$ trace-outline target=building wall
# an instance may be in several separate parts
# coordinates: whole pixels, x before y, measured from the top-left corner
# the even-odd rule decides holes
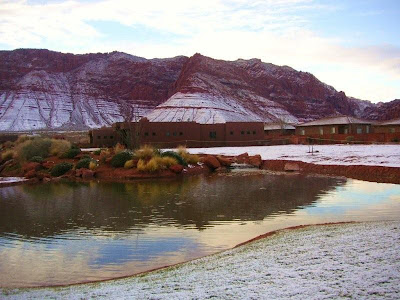
[[[297,126],[295,131],[297,135],[317,135],[338,134],[348,134],[352,135],[369,133],[373,133],[373,129],[371,125],[363,124],[348,124],[346,125],[334,125],[312,126]],[[302,134],[302,130],[304,130],[304,134]],[[322,129],[322,134],[320,133]]]
[[[89,132],[90,144],[94,147],[111,147],[120,142],[120,137],[117,131],[116,131],[112,128],[102,128],[98,129],[94,129],[90,131]]]
[[[374,132],[379,133],[400,133],[400,125],[387,125],[383,126],[375,125],[374,128]]]

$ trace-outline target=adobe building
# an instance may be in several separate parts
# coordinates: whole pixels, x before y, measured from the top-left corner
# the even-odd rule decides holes
[[[324,118],[317,120],[296,125],[296,135],[305,136],[312,136],[335,135],[357,135],[368,134],[372,133],[372,121],[363,120],[348,116],[334,116],[330,117]]]
[[[374,126],[374,131],[377,133],[400,133],[400,117],[399,119],[395,119],[387,121],[382,122],[380,123],[376,123]]]
[[[278,123],[268,123],[264,124],[264,134],[265,138],[272,138],[276,137],[294,135],[295,133],[295,126],[294,126],[290,124]]]
[[[104,128],[94,129],[89,131],[90,146],[95,147],[111,147],[115,145],[121,141],[119,133],[114,129],[116,128],[108,127],[102,127]]]

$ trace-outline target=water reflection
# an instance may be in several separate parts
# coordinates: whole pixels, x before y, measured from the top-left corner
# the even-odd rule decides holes
[[[317,176],[287,175],[274,175],[257,172],[249,174],[241,172],[227,174],[186,178],[181,180],[151,181],[139,181],[127,183],[74,183],[68,182],[0,188],[0,286],[31,286],[47,284],[63,284],[123,276],[213,253],[227,248],[271,230],[299,224],[339,221],[399,218],[400,208],[400,186]]]
[[[286,175],[268,176],[262,173],[250,176],[215,176],[190,178],[180,181],[147,181],[128,183],[60,183],[37,185],[27,185],[0,189],[1,204],[0,219],[0,234],[11,233],[27,238],[44,237],[51,237],[71,230],[80,231],[99,229],[108,233],[113,231],[122,232],[129,230],[141,231],[143,227],[151,225],[164,226],[173,226],[203,229],[210,225],[210,221],[255,220],[262,220],[266,217],[283,212],[290,213],[300,206],[306,206],[316,201],[321,194],[343,184],[345,180],[326,177],[315,177],[295,176],[288,179]]]

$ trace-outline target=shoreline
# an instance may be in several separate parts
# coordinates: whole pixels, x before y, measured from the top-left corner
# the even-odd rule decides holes
[[[30,288],[0,288],[3,296],[15,299],[24,298],[33,299],[47,297],[62,298],[99,297],[104,296],[129,298],[144,294],[143,298],[147,299],[152,297],[166,299],[175,293],[177,297],[183,293],[196,294],[199,289],[208,296],[209,291],[202,284],[210,285],[213,290],[212,295],[219,292],[220,297],[228,296],[225,291],[220,291],[219,281],[209,278],[214,276],[232,285],[229,290],[240,292],[243,282],[242,277],[247,278],[241,271],[243,263],[245,272],[250,272],[256,281],[263,280],[264,276],[255,270],[249,269],[249,266],[259,267],[259,259],[274,262],[284,259],[296,264],[307,265],[307,262],[297,260],[297,255],[315,256],[315,260],[309,262],[318,264],[318,260],[326,260],[331,256],[330,263],[341,263],[336,256],[336,253],[342,253],[343,248],[353,248],[353,246],[345,243],[336,243],[334,239],[343,240],[356,238],[361,241],[365,241],[361,248],[365,248],[367,257],[369,257],[368,251],[379,254],[380,249],[371,249],[371,245],[365,239],[370,236],[370,232],[381,239],[381,243],[373,243],[375,248],[383,248],[388,240],[390,234],[398,237],[399,221],[372,221],[370,222],[345,222],[305,225],[290,227],[273,231],[234,247],[214,254],[173,265],[129,276],[93,282],[88,282],[63,286],[38,287]],[[261,288],[254,287],[259,296],[269,294],[268,288],[281,293],[284,286],[277,287],[268,280]],[[304,247],[317,248],[323,253],[333,251],[334,256],[326,254],[322,257],[304,250],[299,251],[290,244],[294,244],[303,249]],[[379,262],[379,266],[387,269],[394,268],[390,263],[391,259],[397,261],[398,257],[387,257],[380,253],[381,256],[387,258],[387,262],[374,257]],[[282,253],[276,250],[264,252],[261,257],[256,254],[260,245],[264,247],[282,249]],[[337,281],[346,281],[334,272],[325,271],[325,267],[316,271],[328,273]],[[369,266],[360,265],[366,269],[361,271],[358,262],[355,266],[358,273],[370,272]],[[273,280],[287,284],[285,272],[283,275]],[[395,271],[390,280],[397,282],[395,278],[400,276]],[[366,291],[357,285],[356,290],[363,295]],[[325,246],[326,237],[335,249]],[[388,249],[392,255],[399,255],[396,249]],[[273,273],[276,268],[269,270],[261,268],[262,272]],[[395,286],[391,286],[391,293],[400,291]],[[201,282],[199,287],[197,282],[190,281],[193,276]],[[368,263],[373,265],[376,263],[369,258]],[[355,251],[361,251],[358,244]],[[346,275],[352,270],[344,270]],[[203,278],[195,277],[203,273]],[[214,271],[208,274],[209,267]],[[225,276],[232,276],[232,279],[226,279]],[[304,296],[300,291],[299,299]],[[364,284],[364,279],[358,285]],[[281,266],[285,268],[287,262]],[[313,275],[312,280],[317,280]],[[353,289],[348,293],[353,294]],[[375,275],[369,275],[373,279]],[[322,250],[318,247],[327,248]],[[169,280],[175,281],[170,284]],[[231,263],[226,263],[227,259]],[[233,268],[234,270],[224,270]]]

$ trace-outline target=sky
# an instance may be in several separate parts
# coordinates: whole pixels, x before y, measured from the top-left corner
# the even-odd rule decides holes
[[[162,58],[183,55],[189,56],[198,53],[218,59],[229,60],[259,58],[263,61],[279,65],[288,65],[298,70],[312,73],[319,79],[350,96],[375,102],[400,99],[400,0],[195,0],[52,0],[0,0],[0,50],[12,50],[18,48],[43,48],[63,52],[80,53],[120,51],[147,58]]]

